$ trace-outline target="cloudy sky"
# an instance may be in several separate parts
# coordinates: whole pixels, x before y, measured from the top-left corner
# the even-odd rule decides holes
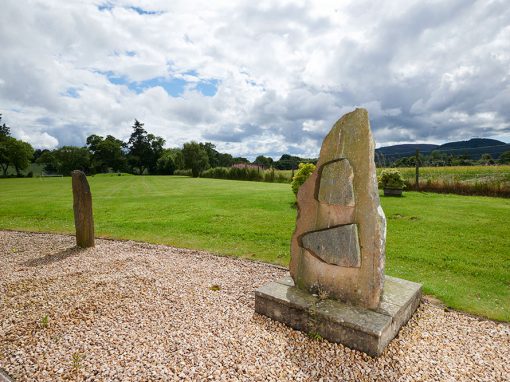
[[[83,145],[87,136],[93,133],[127,139],[135,117],[144,123],[148,131],[164,137],[169,148],[190,140],[211,141],[223,152],[251,157],[262,154],[278,157],[284,153],[316,157],[322,138],[340,116],[356,107],[367,107],[378,146],[409,142],[435,143],[479,137],[490,137],[510,142],[510,8],[508,0],[374,1],[370,0],[340,1],[218,1],[204,0],[168,1],[2,0],[0,12],[0,112],[15,136],[31,143],[34,147],[51,148],[68,144]]]

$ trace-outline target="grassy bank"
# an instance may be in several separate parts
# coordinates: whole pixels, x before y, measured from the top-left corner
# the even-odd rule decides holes
[[[89,178],[93,195],[96,232],[98,236],[137,240],[212,251],[222,254],[240,256],[278,264],[287,265],[289,260],[289,243],[295,221],[294,197],[288,184],[281,184],[173,177],[97,176]],[[449,306],[495,319],[510,321],[510,230],[507,225],[510,214],[510,199],[407,192],[403,198],[381,198],[388,221],[387,260],[386,274],[424,283],[424,292],[436,296]],[[73,233],[71,178],[35,178],[31,179],[0,179],[0,229],[8,229]]]

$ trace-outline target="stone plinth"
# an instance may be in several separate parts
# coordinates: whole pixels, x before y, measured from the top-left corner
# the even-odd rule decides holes
[[[264,285],[255,291],[255,311],[270,318],[283,323],[295,329],[319,336],[332,342],[340,343],[350,348],[362,351],[372,356],[379,356],[387,345],[398,333],[400,329],[410,318],[419,305],[421,297],[421,285],[416,283],[388,276],[385,276],[385,282],[380,306],[376,311],[330,299],[322,300],[318,297],[295,287],[291,277],[286,277]]]

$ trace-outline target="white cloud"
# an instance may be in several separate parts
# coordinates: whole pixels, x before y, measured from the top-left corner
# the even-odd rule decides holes
[[[112,5],[101,10],[96,1],[21,1],[7,0],[0,14],[0,45],[3,49],[0,64],[0,112],[15,133],[40,148],[59,144],[83,144],[87,135],[95,133],[127,139],[134,118],[144,121],[148,130],[165,138],[169,146],[179,145],[188,140],[212,140],[218,147],[233,154],[253,157],[259,154],[278,156],[286,152],[310,156],[318,155],[320,140],[338,117],[360,105],[368,109],[378,145],[397,142],[438,142],[475,136],[496,136],[510,142],[510,10],[505,1],[397,1],[378,3],[366,0],[345,2],[331,1],[157,1],[125,0],[108,2]],[[157,78],[176,79],[165,86],[183,86],[173,97],[161,84],[154,83]],[[213,96],[201,94],[198,83],[216,84],[217,90]],[[153,84],[142,90],[131,86],[140,83]],[[141,14],[134,7],[157,13]]]

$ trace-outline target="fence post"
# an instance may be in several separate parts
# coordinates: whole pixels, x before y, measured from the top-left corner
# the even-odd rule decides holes
[[[420,189],[419,182],[419,149],[416,149],[415,168],[416,173],[415,174],[415,180],[416,190],[418,190]]]

